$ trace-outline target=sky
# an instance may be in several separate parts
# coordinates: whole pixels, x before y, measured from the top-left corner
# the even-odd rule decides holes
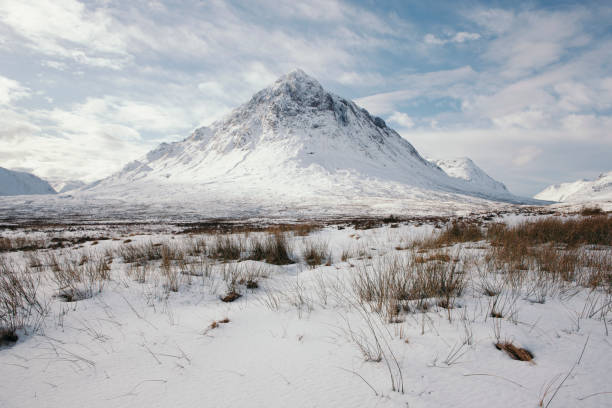
[[[51,180],[82,180],[87,182],[106,177],[161,143],[183,139],[195,128],[212,123],[287,72],[298,67],[318,79],[326,89],[353,100],[387,122],[428,158],[470,157],[491,176],[505,183],[513,193],[530,197],[550,184],[594,177],[612,168],[612,2],[530,1],[356,1],[322,0],[298,1],[258,0],[230,1],[0,0],[0,167],[26,171]]]

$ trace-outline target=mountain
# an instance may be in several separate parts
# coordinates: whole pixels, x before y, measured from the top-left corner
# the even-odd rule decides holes
[[[352,215],[408,214],[415,215],[461,214],[507,207],[511,204],[536,204],[542,202],[515,196],[482,175],[472,163],[454,166],[465,170],[463,177],[452,177],[436,164],[424,159],[409,142],[388,126],[383,119],[373,116],[353,102],[326,91],[317,81],[300,70],[294,70],[254,95],[251,99],[208,127],[198,128],[182,141],[165,143],[109,177],[53,199],[28,200],[26,210],[39,216],[81,215],[85,217],[135,219],[175,219],[285,217],[292,218]],[[0,201],[0,212],[25,211],[22,200]]]
[[[51,185],[57,193],[63,193],[81,188],[87,185],[85,182],[78,180],[52,180],[50,183]]]
[[[56,194],[56,192],[47,181],[41,179],[33,174],[5,169],[0,167],[0,196],[28,195],[51,194]]]
[[[606,173],[602,173],[596,180],[582,180],[554,185],[548,187],[536,195],[534,198],[544,200],[563,202],[577,202],[600,201],[612,201],[612,171]]]
[[[224,118],[207,127],[198,128],[185,140],[163,144],[140,159],[127,164],[120,172],[82,189],[88,197],[120,198],[127,201],[152,204],[183,202],[186,206],[204,202],[211,210],[220,206],[261,209],[270,207],[292,209],[309,208],[332,209],[349,208],[358,209],[426,208],[437,205],[486,204],[484,200],[518,203],[535,201],[514,196],[499,183],[490,178],[471,161],[441,162],[447,169],[454,166],[458,170],[450,176],[437,165],[424,159],[409,142],[388,126],[382,119],[371,115],[353,102],[328,92],[314,79],[299,69],[281,77],[272,85],[255,94],[247,103],[237,108]]]
[[[489,176],[486,172],[479,167],[470,159],[466,157],[457,158],[432,160],[431,161],[442,169],[445,173],[451,177],[467,181],[473,188],[478,190],[485,194],[494,194],[502,197],[506,195],[511,196],[505,185]]]

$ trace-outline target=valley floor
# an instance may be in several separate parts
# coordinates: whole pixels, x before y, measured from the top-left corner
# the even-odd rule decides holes
[[[3,343],[0,347],[0,407],[304,407],[599,407],[611,405],[612,329],[612,244],[557,243],[553,245],[525,243],[500,244],[511,235],[505,228],[547,217],[519,215],[494,216],[448,223],[444,220],[348,222],[336,225],[313,224],[264,228],[241,226],[222,234],[209,227],[111,225],[23,227],[1,231],[0,256]],[[512,359],[513,346],[527,351],[534,358]],[[552,218],[565,221],[590,220],[578,215]],[[603,214],[592,225],[611,218]],[[12,328],[19,340],[10,339]]]

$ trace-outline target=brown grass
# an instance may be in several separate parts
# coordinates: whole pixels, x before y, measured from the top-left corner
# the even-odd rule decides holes
[[[223,296],[221,298],[222,301],[227,303],[232,302],[233,302],[238,299],[242,296],[241,294],[233,290],[231,290]]]
[[[235,237],[233,236],[217,235],[211,249],[210,256],[225,261],[240,259],[245,246],[244,243],[244,238],[240,236]]]
[[[550,243],[564,244],[568,246],[589,245],[612,245],[612,217],[605,215],[575,218],[564,220],[557,217],[542,218],[534,221],[526,221],[513,226],[509,226],[505,224],[495,224],[490,226],[487,232],[487,238],[495,245],[511,246],[518,243],[524,245],[536,245]]]
[[[579,213],[583,216],[591,216],[602,215],[604,214],[603,210],[599,207],[584,207]]]
[[[503,342],[499,342],[495,343],[495,347],[499,350],[503,351],[509,355],[512,359],[522,361],[532,361],[534,357],[532,353],[526,349],[515,346],[512,342],[505,341]]]
[[[402,311],[425,310],[429,308],[430,300],[438,299],[441,304],[450,306],[454,304],[454,299],[461,294],[465,286],[465,275],[460,271],[455,263],[431,262],[424,263],[416,262],[414,256],[406,260],[400,258],[388,259],[381,259],[371,265],[361,265],[353,280],[353,287],[359,299],[369,304],[373,310],[384,315],[391,322]]]
[[[262,239],[257,238],[251,239],[251,259],[265,262],[277,265],[285,265],[294,263],[290,254],[291,250],[288,242],[285,233],[281,232],[276,232],[276,233],[269,235]]]
[[[331,264],[331,260],[332,256],[327,243],[320,241],[314,241],[310,240],[304,243],[304,248],[302,254],[304,261],[309,267],[314,268],[317,266],[324,264]]]

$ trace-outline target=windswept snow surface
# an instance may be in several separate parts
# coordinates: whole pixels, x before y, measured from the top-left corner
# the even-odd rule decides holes
[[[412,145],[386,124],[352,102],[325,91],[317,81],[299,69],[280,78],[271,86],[255,94],[252,99],[209,127],[198,128],[183,141],[163,144],[140,159],[129,163],[117,174],[62,197],[47,205],[31,202],[30,207],[78,209],[84,205],[101,207],[122,213],[137,209],[153,213],[177,208],[179,212],[213,216],[272,213],[287,214],[371,213],[465,211],[492,208],[492,201],[508,203],[535,203],[535,200],[516,197],[493,182],[451,177],[435,164],[423,159]]]
[[[47,181],[41,179],[33,174],[5,169],[0,167],[0,196],[29,195],[52,194],[56,194],[56,192]]]
[[[359,270],[384,267],[386,261],[402,260],[410,251],[393,249],[432,231],[434,225],[404,226],[364,230],[327,228],[308,237],[289,236],[298,264],[278,266],[252,261],[223,264],[191,258],[185,259],[193,274],[183,274],[177,292],[168,291],[159,262],[150,263],[142,282],[136,279],[139,265],[124,263],[118,250],[121,246],[154,243],[182,247],[190,245],[191,236],[159,232],[150,234],[129,230],[80,230],[81,235],[114,238],[69,249],[48,250],[37,256],[76,263],[112,256],[111,279],[90,298],[67,304],[52,296],[57,290],[49,268],[37,269],[36,276],[43,277],[38,293],[49,299],[49,311],[38,334],[24,335],[11,347],[0,347],[0,406],[4,408],[193,407],[351,407],[427,408],[440,407],[536,407],[542,398],[546,405],[555,392],[552,407],[591,408],[611,406],[609,372],[612,362],[607,323],[591,312],[607,301],[604,293],[578,288],[549,295],[544,302],[533,301],[529,294],[532,283],[527,279],[522,290],[493,297],[483,295],[481,285],[497,284],[500,274],[492,271],[484,279],[481,271],[487,268],[482,243],[453,248],[449,253],[462,259],[458,264],[469,283],[452,310],[442,309],[432,300],[430,309],[402,314],[402,319],[392,323],[358,307],[352,283]],[[264,274],[255,290],[241,289],[243,296],[233,303],[224,303],[218,298],[227,291],[224,275],[246,270]],[[298,257],[307,242],[328,243],[334,264],[310,269]],[[530,350],[535,356],[534,363],[516,361],[494,347],[497,329],[502,337]],[[4,255],[19,268],[25,268],[36,254],[13,252]],[[384,352],[382,361],[367,361],[359,345],[376,350],[376,341]],[[400,369],[405,393],[392,391],[390,372],[398,377]],[[509,312],[504,319],[490,318],[489,313],[495,303]],[[38,231],[29,234],[30,238],[51,239]],[[2,231],[4,236],[22,236],[22,231]],[[57,233],[66,238],[80,232],[65,231]],[[230,321],[211,328],[211,323],[226,318]],[[579,365],[573,367],[587,344]],[[561,387],[560,382],[571,370],[571,374]]]
[[[574,203],[579,202],[602,201],[612,201],[612,171],[606,173],[602,173],[596,180],[582,180],[554,185],[548,187],[536,195],[534,198],[542,200],[548,200],[552,201]]]

